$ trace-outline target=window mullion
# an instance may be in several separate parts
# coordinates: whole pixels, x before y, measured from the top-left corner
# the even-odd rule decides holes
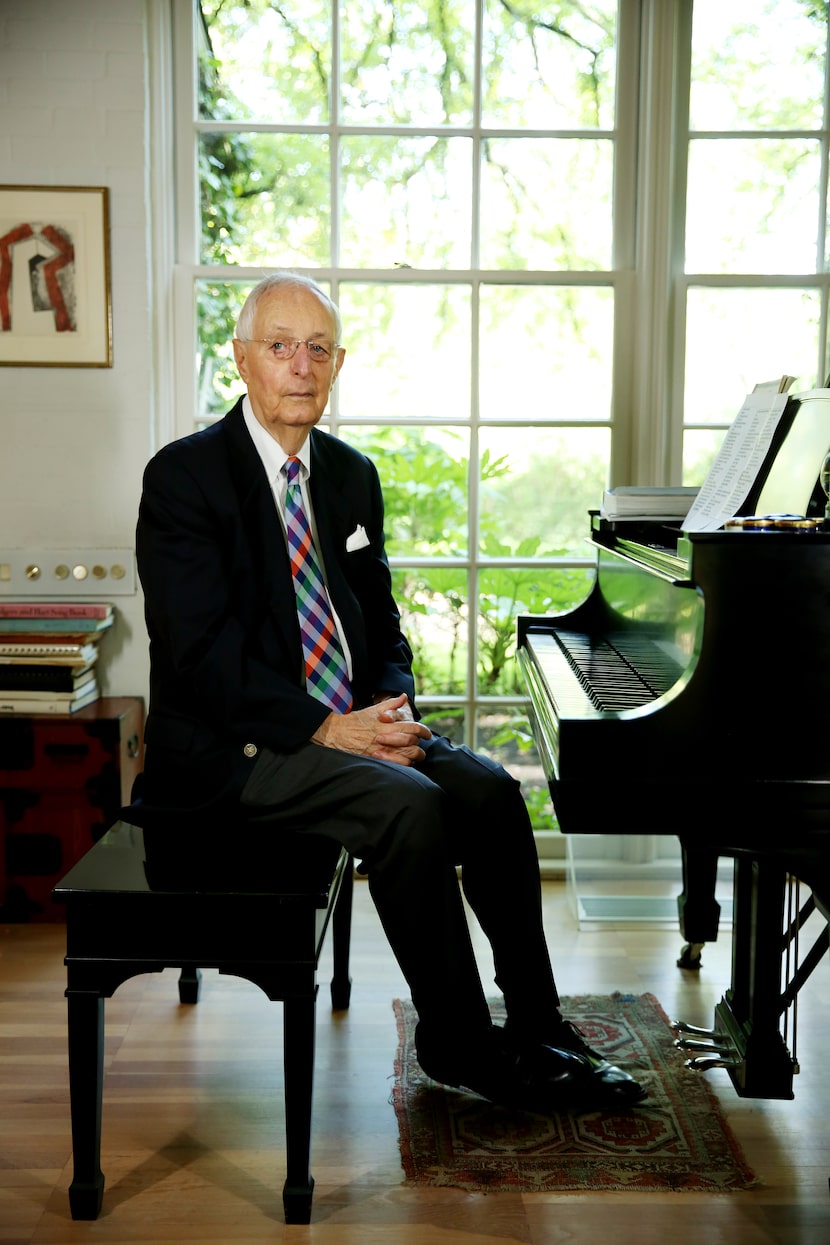
[[[175,123],[174,127],[176,208],[175,213],[175,246],[176,266],[173,276],[174,329],[173,340],[177,365],[170,371],[175,373],[175,411],[166,430],[165,440],[191,433],[197,409],[197,375],[192,346],[197,340],[195,283],[195,270],[200,261],[200,191],[198,181],[197,135],[195,125],[198,114],[197,95],[198,74],[197,57],[197,0],[192,2],[171,4],[173,26]]]
[[[682,310],[672,303],[673,281],[683,265],[683,204],[685,200],[685,177],[678,164],[685,166],[686,141],[675,147],[688,104],[691,6],[681,0],[643,0],[641,44],[641,89],[639,98],[636,257],[636,327],[632,368],[631,448],[628,469],[629,483],[667,484],[679,482],[681,469],[682,386],[679,406],[672,390],[672,375],[682,375],[682,360],[674,357],[671,314],[682,316]]]

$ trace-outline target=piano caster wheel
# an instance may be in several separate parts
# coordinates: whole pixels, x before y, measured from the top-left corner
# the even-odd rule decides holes
[[[694,971],[700,970],[701,966],[701,954],[704,943],[689,943],[684,945],[680,957],[677,961],[677,966],[683,969]]]

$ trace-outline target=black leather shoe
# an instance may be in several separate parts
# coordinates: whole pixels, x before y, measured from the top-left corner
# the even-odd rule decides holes
[[[500,1030],[494,1029],[485,1043],[452,1056],[429,1052],[416,1040],[419,1063],[426,1074],[440,1083],[475,1093],[502,1106],[544,1114],[598,1110],[624,1110],[644,1096],[646,1092],[625,1074],[609,1066],[601,1071],[596,1070],[586,1058],[575,1052],[539,1044],[517,1053],[509,1049]],[[620,1073],[626,1084],[608,1074],[608,1070]]]
[[[550,1045],[539,1045],[518,1056],[516,1070],[521,1082],[520,1100],[515,1104],[541,1113],[627,1110],[645,1098],[647,1091],[626,1072],[604,1060],[596,1066],[582,1054]],[[577,1069],[573,1060],[578,1060],[581,1068]],[[570,1057],[570,1062],[563,1064],[565,1057]],[[567,1067],[567,1076],[562,1075]]]
[[[596,1078],[590,1065],[579,1054],[545,1045],[538,1045],[516,1056],[512,1069],[510,1093],[504,1104],[542,1114],[554,1114],[563,1112],[598,1109]]]
[[[477,1094],[502,1106],[545,1113],[565,1111],[585,1092],[593,1088],[594,1073],[587,1062],[577,1055],[540,1046],[521,1054],[512,1053],[500,1046],[495,1034],[486,1051],[472,1049],[449,1056],[429,1055],[418,1045],[418,1060],[424,1072],[432,1079],[442,1084]]]
[[[601,1087],[600,1094],[605,1102],[614,1103],[618,1106],[629,1106],[641,1101],[647,1096],[647,1090],[634,1079],[631,1075],[609,1061],[590,1047],[576,1027],[571,1022],[563,1020],[555,1029],[550,1039],[555,1048],[569,1051],[580,1056],[591,1066],[595,1079]]]

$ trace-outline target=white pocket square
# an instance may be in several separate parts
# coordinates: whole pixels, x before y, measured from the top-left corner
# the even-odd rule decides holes
[[[346,552],[353,552],[365,547],[370,543],[363,525],[358,525],[353,533],[348,536],[346,543]]]

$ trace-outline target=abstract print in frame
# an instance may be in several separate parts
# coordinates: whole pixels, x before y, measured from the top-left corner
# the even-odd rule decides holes
[[[108,190],[101,187],[52,187],[4,185],[0,187],[0,366],[112,367],[112,346]]]

